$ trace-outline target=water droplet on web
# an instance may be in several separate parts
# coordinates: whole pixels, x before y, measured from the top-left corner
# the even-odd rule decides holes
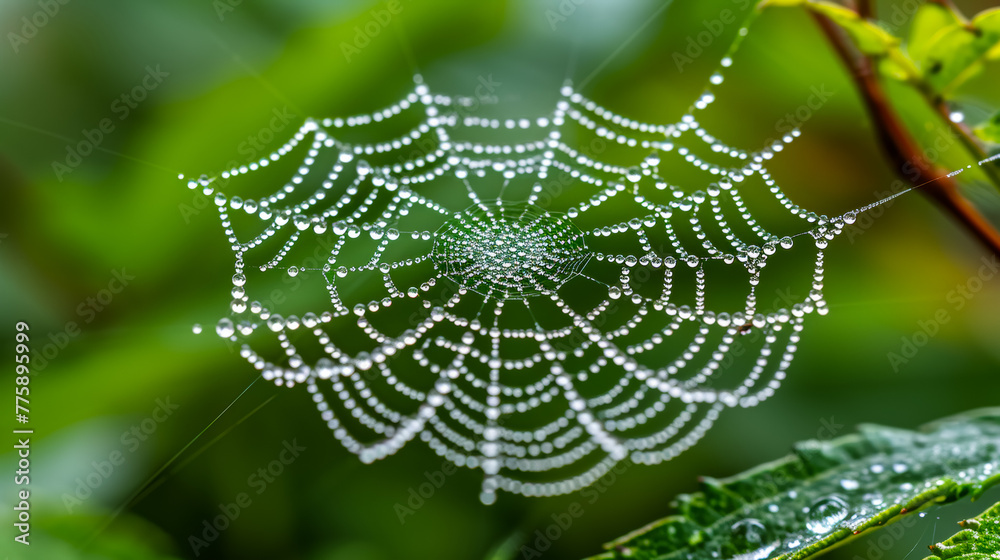
[[[482,492],[480,495],[480,501],[485,505],[490,505],[496,502],[496,496],[495,492]]]
[[[225,318],[220,319],[216,327],[216,331],[218,335],[223,338],[229,338],[235,334],[235,328],[233,322],[229,318]]]
[[[572,222],[532,204],[481,204],[472,206],[457,214],[438,231],[430,257],[437,270],[461,286],[480,294],[501,299],[522,299],[557,289],[575,276],[590,258],[583,234]],[[421,236],[430,240],[430,232]]]
[[[772,312],[760,307],[753,287],[768,281],[762,269],[806,231],[773,230],[753,218],[756,202],[738,188],[758,176],[791,216],[810,223],[819,249],[840,234],[850,215],[832,221],[791,204],[764,165],[799,133],[797,129],[755,154],[728,145],[705,130],[696,115],[716,99],[711,87],[673,124],[641,123],[609,111],[567,86],[552,112],[530,118],[489,118],[475,114],[450,116],[461,100],[434,93],[417,77],[416,87],[388,110],[341,119],[309,120],[287,143],[258,162],[224,173],[227,188],[239,189],[237,177],[288,156],[295,145],[310,146],[294,175],[254,201],[218,194],[219,214],[236,262],[227,316],[216,329],[220,336],[276,337],[280,352],[266,358],[241,339],[240,356],[282,387],[308,383],[318,410],[342,445],[368,463],[394,454],[406,441],[419,439],[484,474],[483,501],[490,504],[500,490],[538,496],[570,493],[595,479],[596,470],[570,480],[561,475],[577,468],[584,442],[606,452],[602,467],[632,453],[646,463],[666,462],[695,443],[718,414],[675,416],[677,432],[662,442],[637,449],[628,446],[673,412],[604,394],[582,399],[573,384],[588,384],[587,374],[647,380],[652,393],[690,403],[715,402],[751,407],[770,397],[784,379],[806,315],[827,312],[823,293],[823,254],[804,272],[809,299]],[[767,349],[757,348],[758,370],[734,372],[746,378],[738,396],[695,380],[689,387],[660,381],[699,375],[702,353],[725,355],[714,336],[734,333],[761,333]],[[258,267],[270,279],[279,271],[293,277],[322,266],[321,303],[296,293],[296,303],[323,304],[299,318],[272,300],[247,302],[270,295],[245,289],[245,270]],[[328,127],[356,127],[393,118],[412,106],[417,111],[417,133],[443,132],[436,147],[411,152],[413,135],[372,144],[329,136]],[[513,432],[489,425],[505,415],[526,412],[547,402],[566,406],[555,391],[537,389],[550,382],[567,397],[573,412],[557,430]],[[647,316],[647,324],[678,321],[692,324],[697,347],[672,363],[632,355],[658,352],[687,334],[671,328],[648,338],[637,325]],[[734,560],[764,560],[782,541],[767,538],[764,523],[751,519],[732,526],[743,547]],[[745,309],[707,309],[717,300],[704,289],[724,273],[751,286]],[[669,151],[718,180],[689,189],[677,187],[661,174],[673,169],[659,161]],[[567,152],[579,124],[616,144],[615,164],[598,154]],[[457,369],[428,348],[439,345],[483,364],[490,373]],[[503,383],[510,373],[527,366],[546,375],[531,390]],[[558,370],[565,354],[584,359],[588,348],[598,348],[598,362],[571,375]],[[234,232],[229,209],[239,209],[240,220],[262,220],[262,233],[248,239]],[[517,474],[522,457],[507,454],[524,447],[534,470],[553,472],[553,483]],[[413,389],[396,374],[402,366],[437,380],[432,389]],[[531,363],[506,354],[508,336],[535,347]],[[460,408],[466,412],[447,421],[456,428],[430,437],[426,423]],[[727,222],[711,218],[724,192],[738,206]],[[414,414],[398,414],[389,405],[400,393],[420,403]],[[611,323],[604,325],[601,307],[623,298],[630,302]],[[451,140],[453,128],[483,127],[482,141],[460,140]],[[317,263],[301,268],[302,245],[318,242]],[[488,139],[491,130],[518,128],[519,140]],[[354,328],[376,342],[365,351],[352,345]],[[509,180],[512,194],[519,184],[536,185],[528,197],[503,196]],[[797,515],[802,505],[770,504],[767,511]],[[574,179],[559,186],[563,197],[545,188],[559,173]],[[353,434],[354,420],[339,422],[346,414],[377,433]],[[555,340],[574,339],[581,330],[585,336],[565,350],[555,348]],[[564,432],[582,429],[584,436],[560,445]],[[703,157],[749,160],[730,167]],[[209,198],[216,194],[205,176],[199,186]],[[713,86],[725,81],[721,70],[708,79]],[[361,376],[383,378],[377,386],[361,382]],[[741,225],[753,230],[753,241],[742,238]],[[587,242],[596,237],[592,245],[613,254],[591,252]],[[408,317],[416,323],[396,325],[392,321]],[[485,456],[467,456],[471,444]],[[611,430],[596,429],[610,417]],[[647,277],[663,289],[647,289]],[[316,379],[332,384],[320,391]],[[315,173],[314,164],[332,168]]]
[[[200,334],[202,331],[202,327],[201,325],[196,323],[192,327],[192,332],[195,334]]]
[[[843,215],[843,219],[844,223],[849,225],[855,223],[857,218],[855,212],[848,212]]]
[[[816,534],[824,534],[829,532],[848,516],[849,509],[847,504],[841,497],[834,495],[818,499],[808,510],[806,524],[808,529]]]

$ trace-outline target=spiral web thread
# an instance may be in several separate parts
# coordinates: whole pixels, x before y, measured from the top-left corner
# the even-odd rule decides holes
[[[532,496],[558,495],[592,484],[623,460],[646,464],[666,462],[699,441],[724,409],[754,406],[776,393],[794,357],[807,314],[828,312],[823,296],[824,247],[855,219],[855,211],[828,219],[798,207],[780,190],[764,164],[800,134],[796,129],[774,144],[752,152],[725,145],[701,127],[696,116],[712,103],[745,28],[706,90],[679,122],[663,125],[638,122],[604,109],[566,84],[552,114],[530,119],[491,119],[462,113],[463,99],[433,94],[417,75],[414,89],[401,101],[378,112],[341,119],[308,120],[286,144],[262,160],[221,173],[226,181],[273,164],[301,144],[308,154],[293,177],[272,195],[251,201],[217,192],[210,177],[187,182],[213,195],[235,258],[232,313],[218,321],[217,334],[241,344],[241,356],[279,386],[304,385],[339,443],[367,464],[394,454],[415,437],[456,465],[483,470],[482,502],[492,504],[498,490]],[[301,315],[283,316],[248,297],[248,259],[272,245],[279,247],[257,256],[262,273],[280,269],[292,277],[307,269],[291,257],[299,240],[322,234],[334,236],[320,271],[329,303]],[[811,250],[807,296],[777,309],[763,310],[755,295],[763,267],[792,248]],[[741,184],[777,202],[798,226],[795,235],[780,236],[760,226],[738,188]],[[421,122],[406,135],[376,143],[347,142],[340,133],[418,111]],[[675,156],[714,178],[703,191],[687,192],[659,176],[660,157]],[[738,305],[714,310],[708,307],[709,268],[731,277],[745,275],[745,294]],[[623,166],[583,154],[566,142],[574,133],[589,134],[631,155],[638,165]],[[448,177],[462,191],[466,206],[440,203],[425,192]],[[575,197],[558,211],[545,185],[557,174],[572,179],[565,192]],[[490,144],[460,139],[464,132],[526,135],[525,141]],[[239,240],[231,219],[243,213],[262,224],[259,234]],[[251,336],[276,337],[280,351],[270,360],[250,343]],[[434,138],[437,147],[415,158],[398,157],[423,137]],[[745,361],[733,366],[732,355],[748,349],[741,336],[755,331],[759,342]],[[418,211],[435,227],[404,227]],[[359,282],[380,295],[350,296]],[[525,195],[514,195],[512,184],[532,182]],[[333,153],[332,165],[319,170],[316,160]],[[404,256],[389,258],[395,246],[406,243]],[[304,191],[311,178],[318,184],[314,191]],[[604,226],[577,226],[606,219]],[[391,161],[371,165],[365,158]],[[299,193],[300,203],[284,202]]]

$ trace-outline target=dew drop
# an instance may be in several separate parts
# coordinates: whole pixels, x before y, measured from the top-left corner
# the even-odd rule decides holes
[[[201,325],[196,323],[192,327],[192,332],[195,334],[200,334],[202,331],[202,327]]]
[[[858,481],[851,479],[844,479],[840,481],[841,487],[846,490],[850,491],[857,490],[860,486]]]
[[[229,318],[225,318],[220,319],[216,327],[216,331],[218,335],[223,338],[228,338],[232,336],[235,332],[235,328],[233,322]]]
[[[839,523],[847,517],[849,508],[846,502],[841,498],[835,495],[831,495],[820,499],[813,503],[807,514],[807,528],[815,534],[824,534],[829,532]]]
[[[758,549],[764,542],[766,534],[766,528],[762,522],[754,518],[747,518],[736,522],[731,527],[733,543],[736,548],[742,552],[744,552]]]

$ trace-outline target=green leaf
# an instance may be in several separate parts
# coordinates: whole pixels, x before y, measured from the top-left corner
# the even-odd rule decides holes
[[[931,51],[930,47],[940,34],[948,28],[961,25],[962,21],[959,15],[955,13],[947,3],[939,1],[928,1],[921,5],[914,16],[911,24],[907,46],[907,51],[911,59],[921,68],[926,67],[927,58]]]
[[[864,54],[878,59],[880,72],[884,75],[902,81],[912,81],[919,75],[911,60],[902,53],[900,47],[901,40],[875,23],[860,16],[856,11],[837,4],[821,0],[764,0],[757,6],[761,9],[768,7],[788,7],[793,6],[802,7],[828,19],[845,31],[858,50]]]
[[[997,112],[987,120],[980,124],[974,129],[974,133],[982,140],[993,143],[1000,144],[1000,112]]]
[[[847,32],[850,36],[859,50],[865,54],[872,55],[886,55],[899,44],[900,40],[878,25],[861,17],[856,11],[834,3],[822,0],[764,0],[757,5],[759,9],[770,7],[793,7],[800,6],[827,17]]]
[[[929,556],[926,560],[1000,560],[1000,503],[997,503],[982,514],[974,518],[963,521],[959,523],[964,529],[945,541],[931,546],[931,550],[935,556]]]
[[[947,97],[963,83],[981,71],[985,61],[1000,57],[1000,8],[994,8],[980,13],[967,24],[955,23],[940,29],[926,45],[926,56],[921,63],[921,68],[928,83],[943,96]]]
[[[988,487],[1000,482],[1000,408],[974,411],[930,424],[916,431],[862,424],[857,433],[829,441],[810,440],[797,444],[792,455],[725,480],[702,479],[700,492],[677,497],[678,514],[648,525],[605,546],[609,551],[598,558],[716,560],[720,559],[753,560],[768,558],[787,560],[805,558],[839,544],[857,534],[885,524],[931,504],[953,501],[971,494],[976,497]]]
[[[856,46],[862,53],[874,56],[887,55],[898,46],[900,40],[878,25],[863,18],[855,11],[833,3],[822,1],[810,1],[805,4],[807,8],[815,12],[826,16],[847,32]]]
[[[808,4],[810,0],[762,0],[757,4],[758,11],[768,7],[783,7],[802,6]]]

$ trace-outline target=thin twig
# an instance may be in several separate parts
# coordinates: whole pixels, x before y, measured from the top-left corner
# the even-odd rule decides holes
[[[839,28],[825,16],[810,12],[834,48],[838,55],[851,71],[851,75],[874,125],[882,148],[900,175],[916,184],[929,183],[919,189],[929,196],[955,217],[971,234],[996,254],[1000,256],[1000,235],[989,221],[978,212],[959,192],[957,183],[949,177],[934,180],[948,173],[923,160],[921,149],[913,139],[892,108],[873,69],[871,60],[853,50]],[[908,168],[914,169],[919,173],[916,178],[907,177],[903,170]],[[869,2],[861,1],[858,9],[871,10]]]
[[[933,109],[938,112],[944,122],[958,138],[964,148],[979,162],[989,156],[982,147],[975,139],[969,127],[959,122],[955,122],[951,117],[951,111],[941,94],[924,85],[918,85],[914,88]],[[968,22],[966,18],[951,0],[926,0],[927,3],[935,4],[955,14],[960,22]],[[875,19],[875,4],[869,0],[858,0],[857,12],[865,19]],[[986,166],[981,169],[996,187],[1000,190],[1000,174],[991,166]]]

